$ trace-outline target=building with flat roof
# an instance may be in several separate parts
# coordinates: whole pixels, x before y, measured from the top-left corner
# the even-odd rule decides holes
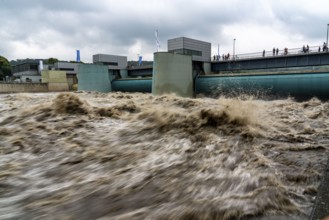
[[[61,62],[56,62],[54,65],[54,70],[66,71],[67,74],[77,74],[78,70],[77,71],[78,67],[78,64],[80,63],[75,63],[67,62],[59,61]]]
[[[13,76],[15,76],[17,82],[25,83],[26,82],[41,82],[41,67],[43,71],[44,70],[57,70],[64,71],[66,72],[67,80],[68,83],[70,88],[72,88],[73,84],[77,84],[78,63],[64,62],[63,61],[57,62],[53,64],[42,64],[42,66],[40,66],[40,61],[42,61],[42,63],[46,61],[45,59],[27,59],[23,60],[19,60],[15,62],[12,66],[13,72]]]
[[[178,37],[180,38],[169,39],[168,42],[168,52],[186,55],[191,55],[192,57],[192,61],[209,62],[211,61],[211,43],[206,42],[185,37]]]
[[[104,54],[95,54],[97,55],[93,55],[93,63],[96,64],[105,65],[109,66],[109,69],[114,70],[126,69],[127,67],[127,56],[123,56]]]
[[[12,70],[13,76],[17,79],[14,81],[19,82],[31,82],[35,83],[41,81],[41,75],[39,67],[40,63],[40,61],[43,61],[43,59],[25,59],[23,60],[18,60],[12,63]],[[48,65],[44,65],[44,68],[48,68]]]
[[[15,77],[26,76],[32,76],[39,75],[39,70],[38,68],[39,64],[39,60],[30,59],[28,60],[19,60],[16,64],[12,66],[12,70],[13,74]]]

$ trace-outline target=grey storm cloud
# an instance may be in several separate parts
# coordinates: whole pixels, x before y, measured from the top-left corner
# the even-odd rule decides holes
[[[323,13],[317,13],[317,8],[304,9],[298,6],[307,1],[292,1],[288,4],[280,0],[253,0],[249,1],[235,0],[142,0],[138,1],[128,0],[101,0],[97,1],[83,0],[59,0],[55,1],[35,0],[0,0],[0,15],[1,19],[0,36],[2,40],[0,44],[0,54],[13,59],[34,56],[40,51],[40,56],[45,56],[47,51],[56,54],[48,56],[58,56],[68,59],[66,53],[80,47],[91,57],[92,53],[105,52],[116,54],[127,54],[133,57],[134,49],[138,43],[142,43],[143,53],[152,54],[155,47],[154,31],[158,28],[161,45],[165,50],[167,39],[183,36],[200,39],[214,43],[220,42],[228,48],[232,40],[225,30],[229,27],[235,27],[234,31],[240,38],[240,42],[249,35],[254,33],[240,33],[239,29],[257,26],[262,27],[278,28],[284,34],[292,35],[297,34],[302,35],[306,39],[320,39],[323,35],[329,16]],[[267,33],[263,33],[264,39],[268,39]],[[319,0],[318,4],[326,2]]]

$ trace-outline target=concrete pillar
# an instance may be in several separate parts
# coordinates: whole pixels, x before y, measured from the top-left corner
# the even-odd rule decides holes
[[[209,63],[205,63],[207,62],[203,63],[203,68],[206,75],[211,73],[211,64]]]
[[[103,92],[111,92],[111,77],[108,68],[109,67],[104,65],[84,64],[79,64],[78,71],[78,90],[94,91]]]
[[[121,78],[128,78],[128,70],[126,69],[120,69],[120,72]]]
[[[175,54],[167,52],[158,52],[154,54],[153,71],[152,94],[157,95],[172,93],[184,97],[193,97],[194,95],[193,87],[192,68],[192,57],[187,55]]]

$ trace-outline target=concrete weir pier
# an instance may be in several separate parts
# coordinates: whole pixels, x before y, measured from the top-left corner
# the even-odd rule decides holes
[[[193,97],[194,95],[193,87],[192,68],[192,61],[191,56],[184,55],[165,52],[159,52],[154,54],[153,78],[152,87],[152,93],[155,95],[160,95],[164,94],[173,93],[183,97]]]

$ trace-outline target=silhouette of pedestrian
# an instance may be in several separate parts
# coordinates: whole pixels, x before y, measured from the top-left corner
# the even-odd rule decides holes
[[[323,52],[327,51],[327,46],[325,42],[323,44]]]
[[[275,55],[275,51],[276,51],[274,47],[273,49],[273,57]]]
[[[276,52],[277,57],[278,56],[279,50],[277,47]]]
[[[262,56],[265,57],[265,50],[263,50],[263,52]]]
[[[284,48],[284,55],[288,55],[288,48]]]

